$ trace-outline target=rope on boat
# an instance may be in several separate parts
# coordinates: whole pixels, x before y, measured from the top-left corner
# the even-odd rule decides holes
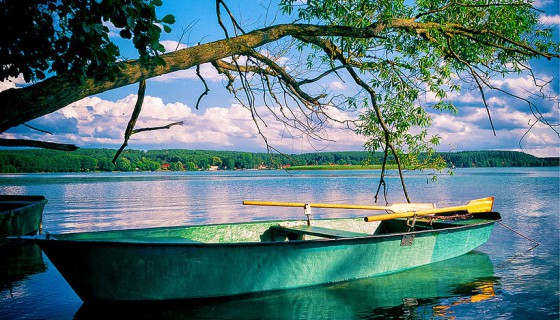
[[[454,220],[467,219],[471,217],[471,215],[468,211],[463,214],[457,213],[458,214],[448,215],[436,215],[426,216],[424,217],[428,219],[428,225],[432,226],[434,220]]]
[[[541,245],[541,243],[537,242],[537,241],[526,236],[517,231],[516,231],[512,228],[504,224],[503,222],[499,221],[497,222],[505,228],[511,231],[521,237],[529,241],[534,243],[536,245],[529,249],[529,251],[530,251],[537,247]]]
[[[472,215],[468,212],[467,212],[463,214],[445,215],[435,215],[428,218],[434,219],[445,220],[453,220],[466,219],[470,217]]]

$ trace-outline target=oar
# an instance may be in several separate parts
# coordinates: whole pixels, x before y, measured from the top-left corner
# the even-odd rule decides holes
[[[491,212],[493,207],[494,197],[488,197],[486,198],[477,199],[469,201],[466,205],[458,206],[446,207],[438,209],[428,210],[423,210],[414,212],[401,212],[388,214],[384,214],[373,216],[368,216],[364,218],[365,222],[388,220],[399,218],[406,218],[416,216],[421,216],[459,211],[467,211],[468,213],[483,212]]]
[[[369,210],[384,210],[393,212],[416,211],[430,210],[435,209],[435,204],[431,203],[397,203],[386,206],[361,205],[343,204],[331,204],[309,203],[309,207],[322,208],[350,209]],[[307,203],[287,202],[276,202],[254,201],[243,201],[244,205],[276,206],[291,207],[305,207]]]

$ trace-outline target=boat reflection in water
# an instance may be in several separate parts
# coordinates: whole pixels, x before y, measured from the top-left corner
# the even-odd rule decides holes
[[[342,283],[230,298],[179,301],[171,303],[118,303],[103,305],[85,303],[76,314],[74,319],[104,319],[108,318],[131,319],[275,319],[335,319],[410,318],[441,317],[448,318],[456,307],[472,305],[493,298],[498,279],[494,275],[493,265],[488,255],[476,252],[471,252],[464,255],[451,259],[392,274]]]
[[[45,262],[44,263],[41,250],[36,244],[30,243],[21,243],[13,245],[0,247],[0,292],[8,291],[8,295],[11,295],[13,287],[17,285],[17,283],[26,279],[32,275],[44,272],[47,270]]]

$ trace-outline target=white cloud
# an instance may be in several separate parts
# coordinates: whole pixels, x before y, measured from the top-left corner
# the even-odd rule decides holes
[[[499,88],[505,89],[510,92],[516,95],[521,96],[526,96],[531,93],[535,93],[539,91],[537,86],[544,86],[548,82],[552,80],[552,76],[543,76],[539,79],[534,79],[528,75],[524,77],[511,77],[503,79],[495,79],[490,81],[491,84]],[[551,92],[552,88],[547,85],[545,93]]]
[[[538,156],[559,156],[560,140],[557,134],[549,127],[541,123],[531,126],[535,121],[531,115],[505,107],[491,110],[492,118],[496,131],[496,136],[492,131],[488,117],[485,110],[480,108],[473,108],[469,114],[463,117],[448,115],[433,115],[433,125],[429,132],[433,134],[437,133],[443,138],[440,151],[483,150],[512,150],[523,151]]]
[[[225,105],[225,100],[219,105],[199,111],[179,102],[165,103],[162,98],[146,95],[142,112],[135,128],[162,126],[177,121],[184,121],[184,126],[174,126],[170,129],[146,132],[133,135],[129,142],[129,148],[143,149],[162,148],[218,149],[248,151],[264,151],[265,144],[248,110],[240,104]],[[490,149],[509,150],[519,149],[520,138],[523,151],[540,156],[558,156],[559,139],[552,130],[544,125],[539,124],[526,134],[534,120],[528,110],[511,105],[511,99],[500,96],[487,96],[491,106],[491,113],[497,132],[497,138],[493,135],[486,111],[477,95],[471,92],[452,95],[460,109],[458,115],[434,114],[431,134],[438,134],[443,138],[441,151]],[[30,124],[55,133],[49,140],[64,143],[74,143],[84,147],[99,147],[118,148],[123,141],[123,134],[137,99],[136,95],[132,94],[117,101],[110,101],[95,97],[86,98],[56,112],[35,120]],[[361,150],[366,138],[357,135],[344,124],[333,124],[326,128],[319,128],[319,133],[327,140],[316,140],[280,122],[264,107],[257,107],[260,129],[273,147],[289,153],[308,152],[319,150]],[[532,88],[532,80],[525,77],[495,81],[496,86],[522,93]],[[36,139],[45,139],[20,128],[4,134],[5,137]],[[334,118],[345,120],[355,119],[356,114],[341,111],[333,107],[326,110],[327,114]],[[558,119],[558,107],[555,114]],[[197,77],[194,73],[189,77]]]
[[[483,101],[477,91],[469,91],[465,90],[461,92],[448,92],[445,100],[458,102],[461,103],[465,103],[469,104],[474,103],[480,103]],[[427,103],[437,103],[442,99],[437,98],[435,92],[430,92],[424,93],[424,98]]]
[[[152,148],[192,148],[261,151],[265,150],[265,144],[251,116],[250,111],[241,105],[235,104],[225,107],[211,107],[201,113],[182,103],[164,103],[160,97],[146,96],[141,113],[136,124],[136,129],[140,128],[162,126],[172,122],[183,121],[184,126],[174,126],[167,130],[149,131],[132,135],[129,141],[129,148],[147,149]],[[84,98],[63,109],[35,120],[40,128],[55,132],[54,141],[65,143],[74,143],[80,146],[117,148],[122,144],[124,132],[138,96],[131,94],[123,99],[113,102],[94,97]],[[298,131],[287,127],[276,119],[266,107],[258,107],[260,131],[268,138],[269,144],[285,152],[308,152],[327,147],[331,150],[359,150],[365,140],[339,123],[320,132],[326,138],[337,142],[332,142],[309,139]],[[350,117],[339,110],[332,109],[328,114],[344,119]],[[37,133],[18,133],[29,139],[37,139],[31,135]],[[58,124],[64,123],[64,134]]]
[[[543,7],[547,5],[555,3],[554,2],[554,0],[536,0],[532,3],[534,7],[539,8]]]
[[[330,83],[329,88],[335,90],[345,90],[347,88],[346,84],[340,81],[334,81]]]
[[[17,87],[16,86],[15,83],[8,81],[4,81],[0,82],[0,92],[6,90]]]
[[[190,79],[198,79],[195,67],[185,70],[181,70],[160,76],[150,79],[150,81],[163,82],[169,82],[177,80]],[[205,80],[215,82],[221,81],[225,78],[218,73],[214,67],[210,64],[207,63],[200,66],[200,73]]]
[[[433,117],[432,126],[433,124],[434,131],[438,131],[441,135],[450,133],[456,135],[463,135],[467,134],[473,131],[471,127],[467,122],[463,121],[456,117],[449,115],[437,115]]]
[[[22,85],[26,83],[21,75],[16,78],[11,78],[11,77],[8,79],[0,82],[0,92],[9,89],[18,87],[16,86],[18,85]]]
[[[159,42],[164,46],[166,52],[172,52],[174,51],[183,49],[188,47],[187,45],[180,43],[176,41],[168,40],[164,40]]]
[[[553,15],[552,15],[543,14],[539,16],[539,22],[544,25],[559,25],[560,23],[560,15],[557,14]]]

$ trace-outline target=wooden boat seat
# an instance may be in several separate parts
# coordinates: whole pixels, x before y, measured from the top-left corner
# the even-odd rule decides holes
[[[333,239],[345,238],[360,237],[370,236],[370,234],[364,233],[341,230],[315,226],[302,225],[296,226],[282,226],[281,225],[270,227],[275,231],[291,234],[302,235],[308,235],[321,237]]]

